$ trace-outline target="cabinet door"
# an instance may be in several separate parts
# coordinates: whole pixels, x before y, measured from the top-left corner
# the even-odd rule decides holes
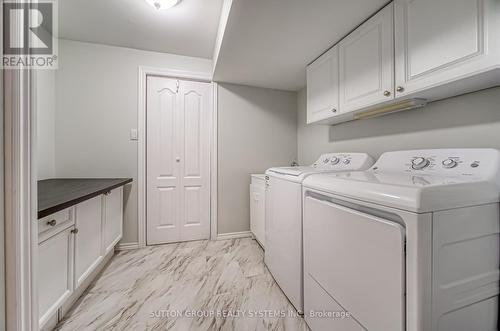
[[[342,112],[346,112],[364,108],[383,102],[388,101],[394,98],[394,83],[393,12],[393,4],[391,3],[349,35],[339,43],[340,73],[340,108]]]
[[[263,246],[265,245],[265,199],[264,197],[265,191],[264,187],[252,184],[250,187],[250,197],[251,221],[250,223],[251,227],[251,231],[259,243]]]
[[[479,72],[487,68],[499,63],[499,46],[495,15],[497,15],[500,7],[497,0],[396,0],[395,5],[395,36],[396,58],[396,75],[397,97],[427,89]]]
[[[73,239],[74,235],[70,232],[74,227],[70,227],[42,242],[38,246],[37,274],[38,292],[39,327],[43,327],[44,325],[57,310],[64,300],[71,295],[73,288]]]
[[[339,112],[338,83],[339,79],[338,66],[338,48],[336,45],[307,67],[307,123],[313,123],[333,116]]]
[[[99,196],[81,203],[76,206],[76,215],[75,224],[78,231],[75,237],[75,284],[77,288],[94,269],[102,259],[101,249],[102,237],[102,197]]]
[[[104,255],[110,252],[122,237],[123,211],[123,188],[120,188],[113,190],[104,196],[104,221],[104,246],[103,244],[104,251]]]

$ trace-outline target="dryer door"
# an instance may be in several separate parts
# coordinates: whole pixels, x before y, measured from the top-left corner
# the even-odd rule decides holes
[[[316,282],[340,308],[350,313],[352,318],[363,328],[369,330],[399,331],[405,329],[405,256],[404,252],[405,230],[400,224],[338,205],[331,202],[307,196],[304,201],[304,252],[305,282]],[[319,308],[315,300],[319,296],[304,292],[305,315],[311,314],[309,306],[315,311]],[[336,331],[341,322],[332,320],[331,329]],[[314,285],[305,284],[306,291]]]

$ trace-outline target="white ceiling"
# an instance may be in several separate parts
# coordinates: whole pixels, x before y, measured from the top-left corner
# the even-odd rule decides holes
[[[223,0],[184,0],[172,9],[161,11],[157,11],[142,0],[64,0],[58,1],[59,11],[59,37],[67,39],[119,46],[205,58],[212,58],[222,4]]]
[[[305,86],[305,66],[316,58],[386,4],[389,0],[234,0],[231,9],[214,73],[214,80],[239,84],[287,90],[297,90]]]

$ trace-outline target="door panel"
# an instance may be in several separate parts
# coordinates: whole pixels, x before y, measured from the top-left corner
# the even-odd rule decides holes
[[[201,212],[200,208],[201,204],[201,187],[185,187],[185,225],[199,225],[201,222]]]
[[[48,239],[38,245],[38,258],[37,262],[38,266],[37,274],[38,280],[38,300],[39,326],[42,327],[47,321],[51,315],[55,313],[63,301],[70,296],[73,290],[73,239],[74,235],[71,233],[72,227],[71,227]]]
[[[159,197],[160,213],[158,221],[158,227],[163,228],[171,228],[175,227],[176,211],[176,192],[174,188],[170,188],[159,188]]]
[[[179,240],[180,230],[178,224],[180,213],[178,207],[180,200],[179,186],[180,182],[179,155],[178,148],[180,132],[178,121],[179,102],[177,96],[177,81],[158,77],[148,77],[147,82],[147,212],[147,243],[152,244]]]
[[[105,255],[110,252],[122,237],[123,229],[123,188],[118,188],[113,190],[108,194],[104,196],[104,205],[105,209],[104,214],[104,243],[103,247],[105,250],[104,256]]]
[[[307,67],[307,122],[308,124],[328,118],[338,113],[339,109],[339,97],[338,93],[339,89],[339,57],[338,46],[335,46],[320,57]]]
[[[75,237],[75,288],[80,286],[103,258],[102,239],[102,204],[102,196],[99,196],[83,202],[75,207],[76,212],[75,220],[76,228],[78,232]]]
[[[343,113],[363,108],[393,99],[394,85],[393,12],[393,5],[389,4],[339,43],[340,101],[340,108]]]
[[[486,14],[495,10],[489,7],[496,0],[397,0],[395,4],[395,35],[396,57],[396,79],[397,85],[403,88],[396,96],[401,96],[439,85],[468,74],[475,72],[488,65],[488,52],[494,48],[488,49],[488,29],[489,19]]]
[[[208,239],[210,234],[209,183],[210,166],[209,153],[209,130],[212,108],[212,84],[189,81],[180,81],[173,79],[158,77],[148,77],[147,124],[147,170],[148,174],[147,205],[147,244],[155,244],[188,240]]]
[[[304,203],[304,262],[305,274],[313,278],[334,300],[354,317],[358,323],[368,330],[385,330],[389,331],[404,330],[405,320],[405,258],[404,251],[405,229],[399,224],[311,197],[306,197]]]
[[[181,198],[183,209],[181,220],[180,240],[191,240],[208,239],[210,232],[210,206],[209,179],[210,169],[209,150],[210,146],[209,129],[212,104],[211,84],[191,81],[181,81],[179,94],[180,101],[182,136],[183,140],[182,157],[183,170],[181,182],[184,193]]]
[[[185,159],[184,166],[184,175],[190,177],[194,176],[199,177],[201,176],[200,162],[202,145],[201,138],[201,123],[202,119],[201,98],[202,96],[195,91],[190,91],[184,95],[184,127],[185,131],[184,148]]]

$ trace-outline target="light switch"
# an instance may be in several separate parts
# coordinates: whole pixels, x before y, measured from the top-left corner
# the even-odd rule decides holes
[[[131,129],[130,132],[130,140],[135,141],[139,140],[138,139],[138,130],[136,129]]]

